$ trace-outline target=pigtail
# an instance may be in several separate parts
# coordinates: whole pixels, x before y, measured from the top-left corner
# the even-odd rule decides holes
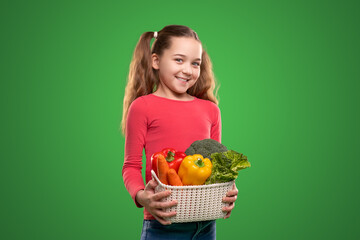
[[[123,103],[123,113],[121,125],[122,132],[125,133],[126,123],[127,116],[129,108],[132,102],[138,97],[152,93],[154,88],[158,81],[156,77],[152,68],[150,42],[154,35],[154,32],[146,32],[141,35],[139,40],[135,48],[130,66],[129,73],[125,90],[124,98]]]

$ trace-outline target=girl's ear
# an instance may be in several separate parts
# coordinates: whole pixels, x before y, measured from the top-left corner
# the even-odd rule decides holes
[[[157,70],[159,69],[159,58],[157,54],[153,53],[152,56],[152,67]]]

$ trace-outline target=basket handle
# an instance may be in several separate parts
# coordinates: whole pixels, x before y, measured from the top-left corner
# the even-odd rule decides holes
[[[156,179],[155,180],[159,183],[160,183],[160,181],[157,176],[155,172],[153,171],[155,170],[151,170],[152,177]]]

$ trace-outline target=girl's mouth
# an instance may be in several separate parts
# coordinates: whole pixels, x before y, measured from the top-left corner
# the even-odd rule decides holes
[[[179,78],[181,77],[176,77],[177,79],[183,82],[188,82],[189,80],[190,79]]]

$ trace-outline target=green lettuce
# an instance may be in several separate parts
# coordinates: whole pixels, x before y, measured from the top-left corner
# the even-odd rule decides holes
[[[227,182],[231,181],[236,179],[238,175],[238,171],[250,167],[250,163],[245,155],[232,150],[229,150],[225,152],[220,152],[211,154],[211,160],[213,165],[212,168],[212,172],[210,176],[204,184],[209,184]]]

